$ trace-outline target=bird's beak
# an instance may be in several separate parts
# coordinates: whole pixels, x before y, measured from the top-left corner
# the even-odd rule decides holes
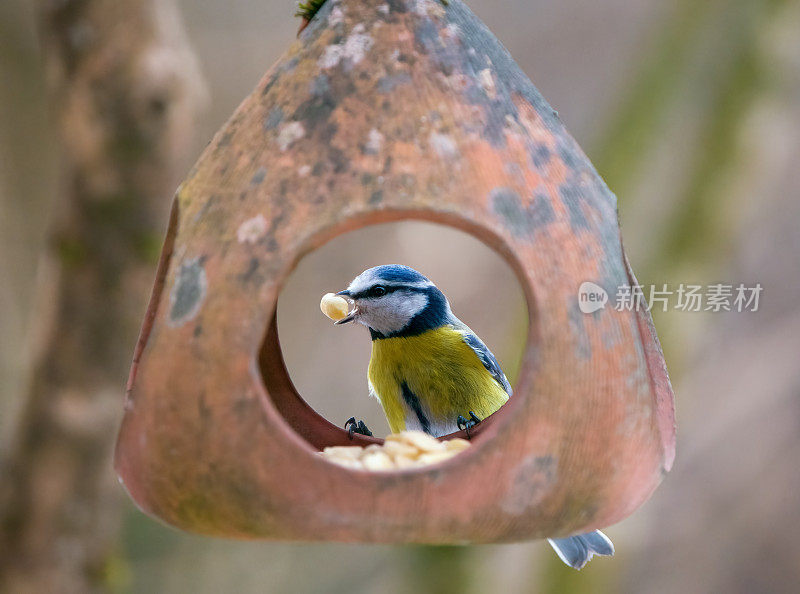
[[[357,309],[353,309],[347,316],[339,320],[334,322],[335,325],[339,325],[351,322],[355,319],[357,313]]]
[[[343,324],[348,323],[354,320],[358,312],[358,310],[354,302],[351,297],[351,293],[347,290],[344,290],[337,293],[337,295],[341,296],[346,297],[348,301],[351,305],[351,309],[347,316],[335,322],[335,325],[339,325]]]

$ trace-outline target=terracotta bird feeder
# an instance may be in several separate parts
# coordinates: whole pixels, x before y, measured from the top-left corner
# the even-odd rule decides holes
[[[134,359],[116,453],[116,469],[134,501],[145,511],[179,528],[216,535],[278,539],[441,543],[498,542],[565,535],[604,527],[623,519],[649,497],[673,462],[675,433],[672,390],[649,314],[609,304],[584,314],[577,294],[587,280],[611,296],[635,282],[621,247],[615,199],[549,105],[490,31],[458,0],[329,0],[214,138],[177,193],[154,290]],[[291,383],[278,344],[275,315],[280,288],[303,256],[335,236],[366,225],[404,219],[432,221],[468,231],[501,254],[515,270],[527,299],[531,319],[521,374],[510,402],[473,431],[473,447],[445,463],[402,471],[373,473],[336,466],[315,454],[326,445],[371,442],[327,422],[304,402]]]

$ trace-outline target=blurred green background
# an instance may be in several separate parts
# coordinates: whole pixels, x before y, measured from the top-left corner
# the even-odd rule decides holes
[[[692,313],[673,311],[654,314],[677,395],[679,438],[675,468],[651,500],[626,521],[607,530],[618,550],[613,560],[597,559],[580,573],[565,568],[544,542],[474,547],[429,547],[229,542],[198,537],[169,529],[137,512],[114,481],[109,454],[113,430],[91,438],[103,458],[104,486],[87,499],[98,504],[71,508],[69,493],[34,493],[54,509],[61,524],[46,526],[45,563],[60,591],[172,592],[638,592],[797,592],[800,577],[800,315],[794,312],[800,283],[800,2],[787,0],[602,0],[474,0],[468,4],[500,39],[553,106],[619,198],[620,217],[628,255],[641,283],[759,283],[764,287],[758,313]],[[42,438],[25,424],[37,358],[53,338],[45,330],[55,307],[41,288],[54,270],[41,258],[68,182],[56,118],[61,97],[48,89],[36,12],[60,3],[5,0],[0,4],[0,460],[0,492],[12,499],[17,484],[10,470],[20,440]],[[380,427],[380,410],[366,398],[364,379],[369,346],[365,335],[348,328],[309,345],[309,337],[330,329],[316,308],[321,292],[339,289],[366,265],[398,260],[419,266],[446,290],[458,314],[484,338],[513,377],[524,340],[525,309],[515,279],[497,256],[470,238],[422,224],[401,224],[342,237],[306,260],[288,285],[280,303],[280,333],[292,377],[314,405],[336,423],[356,413]],[[170,192],[217,129],[294,38],[293,4],[282,0],[182,0],[178,6],[206,91],[197,90],[199,114],[191,125],[190,143],[157,203],[152,235],[157,246],[169,210]],[[104,428],[117,426],[135,328],[102,328],[122,354],[103,405]],[[155,267],[152,246],[130,307],[132,319],[141,319]],[[167,11],[172,1],[149,0],[145,4]],[[6,512],[3,529],[16,525]],[[62,0],[65,6],[93,0]]]

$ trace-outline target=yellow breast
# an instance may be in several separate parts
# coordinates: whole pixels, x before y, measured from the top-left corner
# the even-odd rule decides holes
[[[485,368],[475,352],[464,341],[463,335],[452,326],[444,326],[418,335],[374,340],[368,375],[372,388],[382,405],[391,429],[395,432],[410,428],[420,428],[423,422],[420,416],[425,417],[436,435],[456,430],[456,420],[459,415],[467,417],[470,410],[482,419],[496,411],[507,401],[508,395]]]

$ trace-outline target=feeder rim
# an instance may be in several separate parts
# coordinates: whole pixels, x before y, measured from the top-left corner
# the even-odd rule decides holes
[[[337,441],[327,445],[354,445],[363,446],[383,443],[383,438],[371,437],[355,434],[347,442],[343,442],[347,432],[318,413],[301,395],[294,384],[286,367],[278,336],[277,321],[277,297],[302,259],[338,236],[370,226],[403,221],[419,221],[450,227],[472,236],[499,255],[511,268],[524,294],[528,315],[528,331],[514,393],[530,393],[538,365],[535,353],[540,342],[539,319],[536,296],[524,280],[522,265],[505,238],[493,230],[478,224],[454,211],[440,211],[428,208],[384,208],[349,215],[334,223],[321,227],[309,236],[301,239],[286,250],[294,255],[276,275],[274,287],[276,298],[266,326],[252,373],[259,388],[262,412],[273,418],[277,417],[297,446],[314,456],[326,446],[318,441],[319,435],[313,434],[306,426],[301,429],[315,437],[310,442],[286,417],[299,415],[329,435],[338,435]],[[511,421],[514,413],[522,403],[521,398],[512,395],[502,407],[471,429],[469,438],[464,430],[437,437],[440,441],[458,438],[470,439],[474,445],[456,456],[467,455],[487,443]],[[439,463],[424,467],[402,470],[421,471],[438,466]],[[264,358],[270,349],[276,357],[268,361]],[[325,462],[346,470],[356,470],[337,465],[326,460]],[[269,365],[269,374],[264,370]]]

